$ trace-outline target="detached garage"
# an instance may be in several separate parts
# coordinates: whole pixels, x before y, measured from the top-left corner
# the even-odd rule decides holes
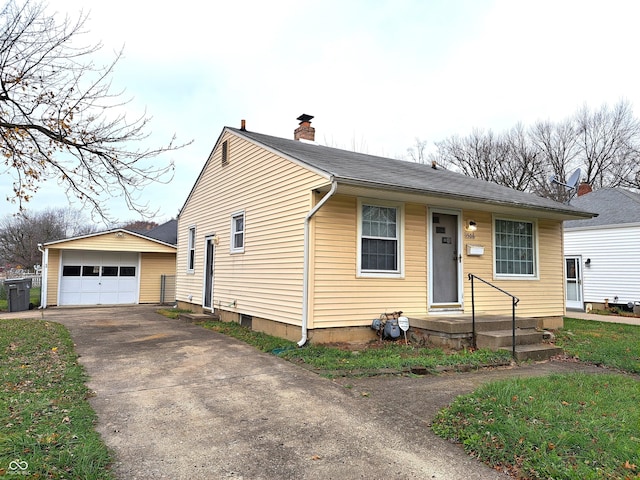
[[[43,277],[41,297],[41,306],[104,305],[150,303],[157,303],[161,302],[162,276],[174,277],[176,270],[176,247],[171,234],[166,239],[152,238],[153,231],[143,234],[123,229],[115,229],[110,231],[46,243],[41,248],[43,255]]]

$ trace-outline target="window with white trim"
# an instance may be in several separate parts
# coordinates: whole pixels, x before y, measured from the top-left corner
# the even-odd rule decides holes
[[[196,228],[197,227],[193,226],[189,228],[188,235],[188,248],[187,271],[193,273],[195,265],[195,250],[196,232]]]
[[[495,266],[495,276],[530,277],[537,277],[536,227],[534,222],[510,219],[496,218],[494,224]]]
[[[233,214],[231,218],[231,253],[240,253],[244,252],[245,230],[245,215],[244,211]]]
[[[378,204],[371,202],[364,201],[359,203],[359,243],[358,247],[359,273],[364,275],[399,276],[401,272],[401,241],[400,237],[401,227],[401,208],[397,205]]]

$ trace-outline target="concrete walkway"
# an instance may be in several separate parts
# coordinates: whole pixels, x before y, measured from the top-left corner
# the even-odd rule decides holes
[[[193,325],[159,316],[154,305],[100,308],[55,308],[18,315],[60,322],[70,330],[82,363],[90,376],[89,387],[96,392],[91,402],[99,418],[97,429],[116,456],[113,470],[119,479],[358,479],[388,479],[495,480],[509,478],[467,456],[460,446],[446,442],[432,434],[428,426],[436,412],[460,394],[468,393],[486,381],[515,376],[528,376],[580,370],[597,373],[604,370],[573,363],[551,362],[474,373],[417,377],[377,377],[331,381],[269,354],[262,354],[243,343]]]
[[[574,318],[578,319],[591,320],[603,322],[624,324],[640,326],[640,318],[636,317],[628,317],[612,315],[608,315],[594,314],[577,311],[567,311],[565,316],[569,318]]]

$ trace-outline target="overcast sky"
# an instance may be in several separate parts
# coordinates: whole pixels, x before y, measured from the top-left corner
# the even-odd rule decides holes
[[[486,0],[318,0],[196,1],[165,2],[133,0],[101,2],[49,0],[50,10],[77,16],[81,9],[89,13],[87,43],[101,40],[105,59],[124,46],[124,55],[113,77],[115,88],[124,87],[135,112],[146,110],[152,117],[152,140],[161,145],[175,133],[179,141],[194,140],[192,145],[165,157],[176,162],[176,175],[170,185],[146,188],[142,199],[158,210],[157,222],[176,217],[223,127],[239,127],[243,118],[250,130],[291,139],[300,113],[312,114],[318,143],[396,158],[403,157],[418,137],[429,145],[455,134],[468,135],[474,127],[499,132],[522,121],[526,126],[538,120],[563,120],[585,104],[594,109],[627,98],[640,116],[640,79],[638,25],[640,1]],[[31,206],[68,206],[65,195],[57,192],[55,182],[48,182]],[[120,203],[110,202],[111,213],[125,221],[137,217]],[[11,212],[14,207],[5,202],[0,211]]]

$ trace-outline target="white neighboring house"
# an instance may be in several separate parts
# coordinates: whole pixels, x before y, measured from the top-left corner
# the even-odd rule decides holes
[[[640,194],[621,188],[605,188],[580,195],[571,201],[571,205],[586,211],[597,213],[598,216],[590,219],[565,221],[564,226],[564,241],[566,297],[566,308],[583,310],[589,303],[595,308],[608,304],[627,308],[638,303],[635,309],[640,308]]]

